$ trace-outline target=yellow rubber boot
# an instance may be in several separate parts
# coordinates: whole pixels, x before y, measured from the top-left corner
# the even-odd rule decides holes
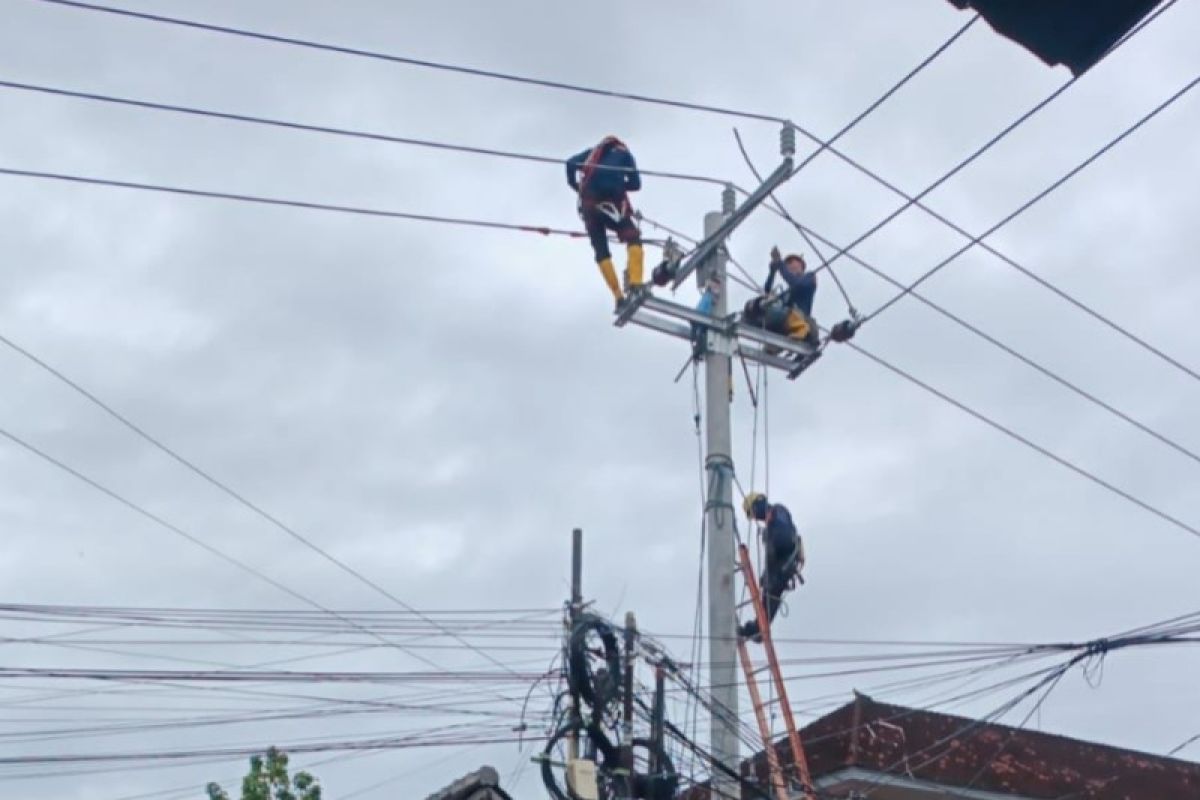
[[[611,258],[607,258],[597,263],[598,267],[605,282],[617,302],[623,301],[623,295],[616,274],[615,267]]]
[[[809,336],[810,328],[809,322],[802,313],[793,308],[789,312],[787,319],[787,330],[789,338],[804,340]]]
[[[630,244],[627,249],[628,251],[628,263],[627,274],[628,284],[630,288],[635,288],[641,286],[644,282],[644,252],[642,244]]]

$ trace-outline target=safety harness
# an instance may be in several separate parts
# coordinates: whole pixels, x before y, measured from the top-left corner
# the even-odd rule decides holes
[[[793,544],[790,555],[781,566],[780,573],[788,578],[787,587],[789,591],[795,589],[797,582],[803,583],[803,579],[799,572],[801,548],[801,539],[799,534],[795,529],[793,524]],[[768,509],[765,521],[765,525],[768,530],[775,516],[775,506],[771,505]]]
[[[624,143],[615,136],[606,136],[589,154],[581,169],[581,179],[579,185],[579,195],[584,195],[601,159],[614,147],[626,148]]]

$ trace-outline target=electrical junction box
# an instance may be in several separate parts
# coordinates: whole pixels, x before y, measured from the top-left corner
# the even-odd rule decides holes
[[[571,791],[581,800],[599,800],[599,796],[597,782],[596,767],[593,761],[585,759],[577,759],[568,763],[566,773],[567,784]]]

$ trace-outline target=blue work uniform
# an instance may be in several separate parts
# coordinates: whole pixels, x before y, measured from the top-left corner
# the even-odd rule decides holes
[[[641,246],[640,231],[633,219],[633,210],[626,193],[641,189],[641,180],[633,155],[623,143],[613,137],[608,137],[595,147],[580,152],[566,161],[566,176],[568,185],[579,194],[579,210],[598,263],[611,257],[607,236],[609,230],[614,231],[621,242],[627,245]]]
[[[640,174],[631,151],[619,142],[612,142],[592,161],[593,167],[580,183],[580,173],[585,171],[595,148],[584,150],[568,159],[566,163],[567,181],[571,188],[595,200],[619,201],[625,198],[625,193],[640,190],[641,186]]]
[[[817,288],[816,276],[808,271],[798,274],[792,273],[783,261],[773,261],[770,266],[768,275],[763,291],[769,295],[773,285],[775,274],[778,273],[788,287],[788,303],[802,312],[810,318]]]
[[[763,535],[766,554],[766,564],[759,581],[769,625],[778,612],[783,596],[797,572],[800,543],[800,538],[788,509],[780,503],[768,507]],[[740,628],[739,633],[747,638],[759,634],[758,620],[751,620]]]

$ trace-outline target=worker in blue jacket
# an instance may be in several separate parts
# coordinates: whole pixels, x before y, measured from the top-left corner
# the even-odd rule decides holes
[[[782,259],[777,246],[771,250],[767,279],[763,287],[762,294],[747,301],[743,310],[742,321],[747,324],[763,328],[771,332],[809,343],[814,346],[819,345],[819,331],[811,315],[816,289],[816,276],[807,272],[806,264],[802,256],[793,253]],[[786,288],[781,294],[772,295],[776,275],[781,276]]]
[[[805,562],[803,545],[788,509],[781,504],[771,504],[764,494],[753,492],[745,496],[743,508],[748,518],[764,523],[762,533],[766,555],[766,565],[759,581],[769,625],[778,612],[784,592],[794,587],[795,581],[804,582],[800,574]],[[758,620],[754,619],[742,624],[737,631],[739,636],[761,642]]]
[[[608,243],[607,232],[611,229],[627,247],[628,261],[625,277],[625,285],[633,290],[643,286],[644,254],[639,230],[633,219],[633,210],[626,193],[641,189],[641,180],[634,157],[626,145],[614,136],[607,136],[599,144],[568,159],[566,163],[567,182],[578,194],[578,208],[603,278],[612,293],[618,309],[624,301],[623,289],[618,282]]]

